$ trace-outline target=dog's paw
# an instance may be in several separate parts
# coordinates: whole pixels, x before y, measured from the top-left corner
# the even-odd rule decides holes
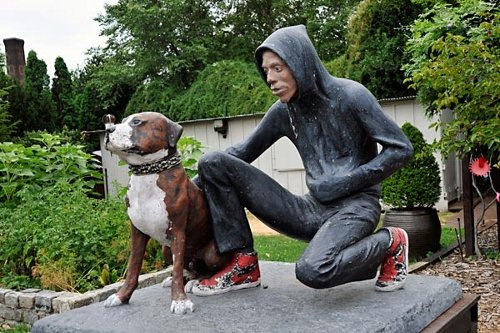
[[[193,286],[197,285],[200,282],[197,280],[189,280],[185,285],[184,289],[186,293],[191,293],[192,291]],[[163,288],[170,288],[172,285],[172,277],[167,277],[167,278],[163,280],[162,284],[161,284]]]
[[[118,306],[123,304],[123,303],[118,297],[116,294],[112,294],[112,295],[108,297],[104,303],[104,307],[113,307]]]
[[[186,300],[172,301],[170,311],[175,314],[185,314],[188,312],[193,312],[194,310],[194,304],[188,299],[184,299]]]
[[[199,284],[199,280],[193,279],[195,280],[189,280],[185,285],[184,289],[186,293],[192,293],[192,287]]]
[[[170,288],[172,284],[172,277],[170,276],[166,278],[165,278],[162,283],[162,287],[165,288]]]

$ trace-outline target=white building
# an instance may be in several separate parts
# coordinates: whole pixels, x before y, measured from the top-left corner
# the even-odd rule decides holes
[[[264,113],[251,115],[245,115],[227,118],[226,120],[218,119],[207,119],[183,122],[179,123],[184,127],[183,136],[192,136],[206,147],[206,151],[222,150],[246,138],[262,118]],[[298,153],[292,143],[286,138],[282,138],[271,147],[252,164],[272,177],[282,185],[295,194],[303,194],[308,191],[305,182],[305,172]],[[433,129],[429,129],[430,121],[425,115],[422,106],[412,97],[379,100],[379,102],[386,114],[401,127],[407,121],[419,129],[428,143],[438,138],[440,134]],[[445,161],[436,153],[437,160],[440,165],[442,194],[436,208],[442,211],[447,210],[449,202],[459,198],[461,191],[459,186],[461,174],[460,163],[454,156]],[[126,186],[128,182],[128,168],[122,162],[119,166],[118,158],[104,149],[101,143],[102,159],[105,178],[105,186],[106,194],[115,195],[119,186]],[[227,133],[223,134],[215,130],[220,128],[227,125]]]

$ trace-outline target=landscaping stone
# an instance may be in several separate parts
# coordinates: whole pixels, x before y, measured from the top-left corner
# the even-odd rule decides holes
[[[54,313],[59,313],[69,311],[76,308],[94,303],[103,301],[108,298],[111,294],[116,293],[123,284],[123,281],[103,287],[103,288],[90,291],[83,294],[68,292],[57,292],[35,288],[31,288],[20,291],[16,291],[0,287],[0,322],[24,322],[30,324],[41,318],[43,318]],[[159,283],[171,274],[171,269],[168,268],[157,272],[146,274],[139,279],[139,288]]]
[[[0,303],[4,303],[5,301],[5,295],[6,293],[11,291],[12,290],[1,288],[0,289]]]
[[[295,279],[294,264],[261,262],[262,279],[263,287],[232,292],[227,294],[205,297],[189,296],[196,308],[195,312],[184,315],[175,315],[170,313],[170,290],[162,288],[159,284],[136,291],[128,305],[111,308],[104,308],[103,303],[97,303],[41,319],[32,326],[32,333],[90,333],[139,332],[143,333],[170,332],[285,332],[289,333],[300,332],[400,332],[411,333],[420,331],[459,300],[463,296],[458,282],[447,278],[415,275],[410,275],[404,289],[395,292],[383,293],[374,291],[374,280],[356,282],[328,289],[318,290],[307,288]]]
[[[52,300],[57,297],[60,293],[58,292],[46,290],[42,290],[36,294],[35,301],[35,309],[39,311],[47,312],[51,312],[52,310]]]
[[[6,293],[4,297],[4,302],[6,306],[13,308],[17,308],[19,303],[19,293],[18,293],[14,291],[9,291],[11,292]]]
[[[73,293],[69,292],[62,292],[64,293],[60,293],[57,297],[52,300],[52,311],[55,313],[60,313],[65,311],[69,311],[71,309],[69,305],[70,300],[76,297],[78,297],[82,294]]]
[[[22,315],[22,311],[2,304],[0,304],[0,317],[5,319],[6,320],[18,322],[21,321]]]
[[[30,310],[26,311],[23,311],[22,318],[22,320],[24,323],[32,325],[34,323],[38,320],[40,319],[39,312],[38,312],[35,310]]]
[[[24,290],[22,294],[19,295],[19,307],[22,308],[26,309],[30,309],[34,308],[35,302],[36,294],[28,293],[23,293],[25,292]]]

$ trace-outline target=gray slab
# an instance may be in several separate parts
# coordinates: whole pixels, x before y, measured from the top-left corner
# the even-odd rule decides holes
[[[102,302],[41,319],[32,327],[32,333],[111,333],[138,332],[142,333],[169,332],[287,332],[337,332],[346,333],[403,332],[408,333],[420,331],[462,297],[461,289],[458,282],[447,278],[415,275],[409,275],[405,289],[393,292],[383,293],[374,291],[374,280],[350,283],[330,289],[316,290],[305,287],[295,279],[293,264],[261,262],[262,287],[237,291],[226,294],[208,297],[189,296],[196,308],[195,312],[183,316],[171,314],[169,310],[170,299],[169,292],[157,285],[136,291],[128,305],[112,308],[104,308]]]

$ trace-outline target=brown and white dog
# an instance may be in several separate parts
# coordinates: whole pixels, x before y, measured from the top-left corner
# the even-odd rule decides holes
[[[128,164],[132,174],[129,182],[126,200],[128,215],[131,222],[131,250],[125,282],[122,288],[105,301],[105,308],[127,303],[138,284],[138,280],[147,243],[151,237],[163,245],[163,254],[167,262],[173,265],[171,284],[171,313],[182,314],[194,310],[193,303],[187,298],[184,288],[183,269],[192,266],[194,262],[204,262],[207,267],[216,268],[221,258],[216,254],[213,240],[211,220],[203,192],[190,181],[180,162],[180,157],[176,145],[183,131],[182,127],[159,113],[145,112],[132,115],[124,119],[121,124],[107,126],[105,147]]]

